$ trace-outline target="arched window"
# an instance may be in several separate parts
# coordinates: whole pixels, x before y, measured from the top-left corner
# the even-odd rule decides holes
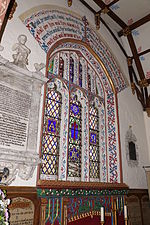
[[[49,73],[53,73],[54,60],[54,58],[49,62],[48,69]]]
[[[72,56],[70,56],[70,72],[69,70],[70,77],[70,81],[73,82],[74,80],[74,58],[73,60]]]
[[[63,181],[77,181],[106,182],[119,181],[119,159],[116,147],[118,144],[115,111],[116,107],[115,96],[111,88],[112,88],[108,78],[100,63],[88,49],[84,46],[78,48],[78,44],[73,44],[70,42],[67,44],[61,43],[54,51],[50,53],[48,61],[47,78],[50,79],[50,85],[48,85],[46,99],[44,121],[44,126],[41,158],[43,159],[41,166],[41,179],[57,179]],[[114,159],[117,164],[114,164]],[[56,84],[57,88],[53,86]]]
[[[99,150],[99,121],[98,110],[93,104],[91,107],[90,105],[89,116],[89,133],[90,137],[89,150],[89,159],[90,169],[89,167],[90,175],[90,179],[95,179],[100,178],[100,167]]]
[[[79,86],[82,87],[82,65],[80,61],[79,64]]]
[[[41,166],[41,174],[43,178],[46,175],[47,178],[54,178],[58,175],[59,147],[60,131],[59,133],[60,128],[60,124],[61,106],[61,94],[57,91],[57,87],[54,83],[54,88],[49,88],[49,84],[48,84],[46,92],[45,106],[44,123],[43,135],[42,146],[42,158],[43,162]]]
[[[64,61],[62,57],[60,57],[59,60],[60,61],[59,64],[59,76],[63,78],[64,74]]]
[[[77,101],[77,96],[74,97],[74,98],[70,100],[70,104],[69,127],[69,131],[68,156],[68,177],[72,177],[76,178],[76,177],[80,178],[81,176],[81,139],[82,129],[81,110],[81,105],[79,101]]]
[[[91,93],[91,76],[89,68],[88,69],[87,79],[88,81],[88,89]]]

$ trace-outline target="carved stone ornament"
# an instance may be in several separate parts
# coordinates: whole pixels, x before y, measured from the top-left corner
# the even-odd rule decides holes
[[[0,51],[3,51],[4,49],[4,48],[1,44],[0,46]]]
[[[138,149],[137,143],[136,145],[137,139],[135,135],[134,135],[132,131],[132,127],[130,125],[129,128],[127,132],[126,131],[125,141],[126,157],[128,164],[128,166],[133,167],[134,167],[138,166],[139,162],[139,158]],[[131,142],[135,144],[136,154],[136,160],[132,160],[130,159],[129,148],[129,143],[131,143]]]
[[[1,180],[0,185],[9,185],[15,179],[17,175],[23,180],[27,180],[31,178],[36,167],[41,161],[37,152],[37,142],[39,118],[39,114],[41,95],[41,89],[45,82],[46,83],[48,79],[43,76],[42,77],[42,73],[31,72],[27,70],[17,66],[0,56],[0,98],[0,161],[0,172],[6,167],[9,171],[9,175]]]
[[[28,57],[31,52],[31,50],[25,45],[27,40],[27,39],[26,35],[21,34],[21,35],[18,36],[18,43],[14,44],[12,48],[12,50],[16,52],[17,53],[12,55],[12,56],[14,60],[13,63],[16,65],[25,69],[27,69],[28,61]]]
[[[43,63],[37,64],[39,63],[34,63],[35,70],[37,73],[40,72],[44,67],[45,69],[45,64]]]

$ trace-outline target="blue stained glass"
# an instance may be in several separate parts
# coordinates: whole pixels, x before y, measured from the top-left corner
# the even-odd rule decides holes
[[[47,131],[49,132],[56,133],[56,129],[57,121],[55,120],[48,119],[47,124]]]
[[[72,104],[71,107],[71,109],[75,116],[78,115],[79,111],[79,106],[75,105],[77,104]]]
[[[78,160],[79,158],[79,154],[76,148],[74,146],[70,151],[70,156],[72,160]]]
[[[90,133],[90,143],[92,144],[96,144],[96,134],[94,133]]]
[[[75,122],[71,124],[71,138],[75,140],[79,139],[78,138],[79,131],[78,130],[78,124]]]

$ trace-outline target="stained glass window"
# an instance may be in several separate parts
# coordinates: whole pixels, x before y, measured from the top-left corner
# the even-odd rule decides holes
[[[59,175],[58,179],[66,179],[71,181],[76,180],[81,180],[81,170],[86,168],[82,168],[81,156],[85,156],[85,149],[87,154],[89,154],[89,161],[87,161],[87,169],[89,165],[89,172],[86,179],[92,181],[100,181],[100,148],[101,132],[99,132],[99,126],[101,122],[99,119],[99,112],[95,105],[96,104],[91,104],[90,95],[94,100],[95,96],[99,97],[99,86],[96,85],[98,76],[92,66],[79,51],[67,50],[60,50],[49,59],[48,72],[55,74],[57,76],[59,88],[61,83],[63,88],[61,93],[57,92],[57,87],[53,88],[48,87],[47,90],[45,109],[43,133],[42,154],[43,163],[41,165],[41,175],[43,175],[43,179],[51,179],[51,176],[57,178],[58,174],[58,166],[59,168]],[[62,106],[62,126],[61,130],[62,136],[60,137],[60,130],[61,108]],[[59,153],[62,160],[59,164]],[[51,79],[52,74],[48,74],[48,78]],[[62,103],[62,98],[64,99],[63,104]],[[85,165],[85,161],[83,161],[83,165]],[[82,147],[82,141],[84,144]],[[61,147],[62,151],[59,151]],[[83,175],[84,171],[82,171]]]
[[[64,61],[62,57],[60,57],[59,62],[59,76],[62,77],[63,77],[64,73]]]
[[[89,133],[90,137],[89,138],[90,142],[89,147],[89,155],[90,173],[90,178],[99,178],[100,176],[100,171],[99,166],[100,168],[99,155],[99,124],[98,109],[94,106],[90,106],[89,117]]]
[[[43,162],[41,166],[41,174],[50,175],[56,175],[58,174],[58,170],[59,150],[59,138],[60,140],[59,132],[60,128],[61,100],[61,94],[57,91],[56,90],[56,85],[55,88],[51,89],[47,87],[45,103],[46,107],[45,106],[44,125],[43,133],[42,150],[42,158]]]
[[[91,91],[91,77],[89,73],[89,70],[87,76],[88,74],[88,90]]]
[[[73,82],[74,80],[74,60],[71,56],[70,59],[70,72],[69,70],[70,77],[70,81]]]
[[[79,86],[82,87],[82,65],[79,61]]]
[[[54,60],[54,58],[51,60],[50,61],[48,67],[48,72],[53,73]]]
[[[81,177],[81,132],[82,128],[81,113],[81,105],[79,101],[77,101],[77,97],[75,96],[70,102],[70,110],[69,129],[69,140],[68,159],[68,177]]]

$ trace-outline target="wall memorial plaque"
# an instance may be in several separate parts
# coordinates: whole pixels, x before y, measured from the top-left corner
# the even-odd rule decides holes
[[[28,180],[33,174],[35,168],[40,161],[39,156],[37,153],[37,139],[39,119],[39,114],[41,95],[41,89],[43,85],[47,80],[42,74],[41,72],[31,72],[26,69],[19,67],[0,56],[0,171],[3,171],[4,166],[9,169],[9,177],[5,180],[5,184],[10,184],[16,177],[16,175],[25,180]]]
[[[26,148],[27,140],[27,132],[29,120],[29,116],[31,101],[31,95],[28,94],[19,90],[14,89],[8,86],[4,85],[0,83],[0,135],[0,147],[4,147],[18,149],[22,149]]]
[[[9,207],[10,219],[9,218],[10,225],[33,225],[34,223],[34,205],[32,201],[28,199],[20,197],[16,197],[18,198],[13,198]]]

